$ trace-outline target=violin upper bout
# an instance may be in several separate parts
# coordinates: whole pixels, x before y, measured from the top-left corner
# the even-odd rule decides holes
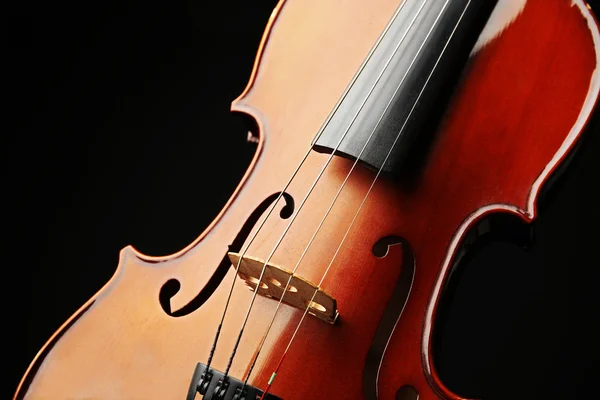
[[[528,220],[536,215],[536,199],[542,185],[566,157],[579,137],[596,103],[600,86],[600,78],[597,69],[600,64],[600,38],[595,20],[582,1],[552,1],[530,0],[523,2],[511,2],[500,0],[480,41],[478,51],[473,54],[444,119],[435,146],[439,153],[436,157],[447,160],[445,167],[454,174],[463,176],[464,190],[474,193],[488,193],[487,201],[473,203],[472,213],[479,207],[495,204],[510,205],[521,211]],[[430,176],[439,176],[439,171],[433,165]]]

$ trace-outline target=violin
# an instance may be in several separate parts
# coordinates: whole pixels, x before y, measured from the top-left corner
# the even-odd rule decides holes
[[[251,164],[224,209],[197,239],[175,254],[160,257],[144,255],[129,245],[120,252],[118,268],[105,286],[58,329],[32,361],[17,389],[13,399],[203,399],[210,400],[275,399],[464,399],[444,385],[433,359],[433,340],[443,297],[459,264],[484,231],[493,230],[504,216],[528,225],[536,219],[539,195],[548,182],[568,163],[600,94],[600,28],[584,0],[387,0],[365,1],[281,0],[270,17],[246,89],[233,101],[231,110],[251,116],[257,125],[257,148]]]

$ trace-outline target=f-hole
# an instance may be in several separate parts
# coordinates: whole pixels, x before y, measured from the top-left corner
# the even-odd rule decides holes
[[[397,236],[386,236],[381,239],[374,244],[372,251],[374,256],[378,258],[384,258],[389,252],[390,247],[394,245],[398,245],[402,243],[401,238]]]
[[[363,375],[363,385],[365,398],[368,400],[377,400],[377,378],[379,369],[388,341],[392,334],[396,323],[401,316],[402,312],[407,301],[411,290],[415,270],[413,252],[404,240],[399,236],[386,236],[377,241],[372,248],[372,252],[375,257],[382,258],[388,256],[391,246],[402,245],[402,250],[403,258],[398,268],[402,269],[393,293],[388,303],[378,327],[368,352]],[[399,399],[414,400],[410,397],[396,397]]]
[[[204,287],[193,299],[180,309],[175,311],[171,310],[170,300],[178,293],[181,287],[181,282],[174,278],[170,279],[162,285],[159,295],[159,301],[164,312],[170,316],[175,317],[180,317],[188,315],[200,308],[214,292],[226,275],[231,265],[227,252],[239,252],[243,244],[246,240],[259,219],[273,202],[277,200],[281,192],[273,194],[260,203],[250,215],[233,241],[226,251],[222,260],[213,275]],[[294,198],[284,191],[282,197],[286,203],[280,211],[279,216],[283,219],[288,219],[294,213]]]

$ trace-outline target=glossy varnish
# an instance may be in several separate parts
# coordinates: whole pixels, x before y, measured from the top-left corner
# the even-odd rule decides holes
[[[429,350],[437,301],[456,248],[467,229],[484,216],[495,211],[516,214],[528,222],[536,216],[536,197],[542,184],[574,145],[596,101],[600,84],[597,74],[600,41],[596,23],[581,0],[501,0],[504,11],[518,4],[517,13],[501,12],[492,17],[497,27],[474,54],[422,165],[408,186],[386,178],[378,179],[321,287],[337,300],[340,316],[334,326],[312,317],[305,319],[271,390],[284,399],[394,399],[397,389],[408,384],[420,392],[419,400],[458,399],[438,380]],[[248,87],[231,108],[254,116],[261,130],[257,154],[234,195],[217,218],[195,242],[176,254],[158,258],[141,255],[130,246],[122,250],[119,265],[112,280],[55,334],[31,365],[15,396],[20,399],[184,399],[196,361],[206,362],[234,272],[218,268],[247,219],[266,198],[281,191],[300,162],[315,135],[397,7],[397,0],[282,0],[270,19]],[[296,274],[318,284],[376,174],[357,166]],[[271,261],[292,270],[352,165],[351,161],[334,157]],[[303,312],[284,305],[280,311],[249,382],[264,388]],[[379,325],[407,260],[414,260],[414,272],[406,305],[392,332],[382,332],[390,338],[382,358],[366,364]],[[277,302],[258,297],[230,374],[244,378]],[[236,285],[212,367],[224,370],[252,294],[240,280]],[[246,253],[261,260],[267,258],[291,218],[280,215],[283,199]],[[296,210],[330,155],[312,153],[286,192],[294,198]],[[373,255],[373,245],[386,236],[402,237],[403,245],[391,246],[384,258]],[[165,308],[166,282],[179,281],[179,289]]]

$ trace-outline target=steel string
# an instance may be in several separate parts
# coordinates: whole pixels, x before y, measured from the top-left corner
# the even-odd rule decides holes
[[[207,362],[206,371],[210,368],[211,363],[214,356],[224,321],[230,302],[235,284],[237,280],[236,277],[243,258],[249,248],[257,236],[276,207],[281,198],[292,182],[315,146],[311,145],[303,157],[300,163],[291,176],[282,190],[274,201],[268,212],[241,254],[235,269],[235,274],[230,288],[221,319],[216,332]],[[337,111],[356,81],[362,73],[365,67],[380,44],[383,38],[388,31],[406,3],[404,2],[398,9],[378,39],[374,46],[370,51],[340,98],[315,137],[315,142],[321,135],[328,125],[336,111]],[[339,145],[345,136],[344,134],[336,147],[327,163],[333,156]]]
[[[348,173],[337,192],[325,214],[316,229],[296,264],[291,272],[275,310],[265,333],[262,338],[257,351],[253,359],[251,366],[246,374],[245,383],[246,385],[273,324],[278,311],[281,305],[289,287],[292,279],[300,264],[304,258],[321,228],[334,206],[338,198],[358,163],[362,154],[366,149],[371,139],[379,126],[392,103],[395,97],[411,70],[423,46],[422,44],[416,55],[411,62],[407,70],[387,104],[366,141]],[[393,58],[409,31],[420,14],[424,6],[430,0],[425,0],[409,25],[405,33],[396,47],[391,57]],[[427,41],[427,36],[423,44]]]
[[[335,154],[335,153],[348,133],[380,81],[394,57],[401,44],[408,34],[409,28],[405,33],[402,39],[395,48],[393,53],[390,57],[377,77],[373,85],[368,92],[365,99],[361,104],[359,108],[355,113],[344,133],[333,150],[300,204],[297,210],[286,227],[262,266],[261,273],[256,284],[248,309],[246,313],[239,333],[226,368],[224,374],[224,378],[226,378],[230,369],[234,359],[251,311],[254,303],[267,266],[272,257],[285,237],[290,228],[322,176]],[[425,0],[419,8],[418,13],[420,14],[424,6],[429,0]],[[238,268],[241,263],[243,256],[238,261]],[[411,28],[416,18],[416,16],[411,23]],[[418,58],[416,56],[412,63]]]
[[[412,106],[408,116],[401,128],[391,147],[386,156],[382,165],[379,169],[368,190],[341,241],[317,286],[317,290],[315,290],[311,299],[308,303],[310,305],[314,299],[319,289],[344,243],[377,180],[394,147],[416,107],[430,80],[447,48],[472,0],[469,0],[461,14],[454,28],[445,44],[424,85]],[[260,400],[263,400],[271,386],[300,328],[310,308],[311,307],[307,306],[290,340],[287,345],[281,358],[275,370],[272,374]],[[444,8],[436,20],[435,25],[440,17],[443,13]],[[447,0],[444,9],[448,2]]]

